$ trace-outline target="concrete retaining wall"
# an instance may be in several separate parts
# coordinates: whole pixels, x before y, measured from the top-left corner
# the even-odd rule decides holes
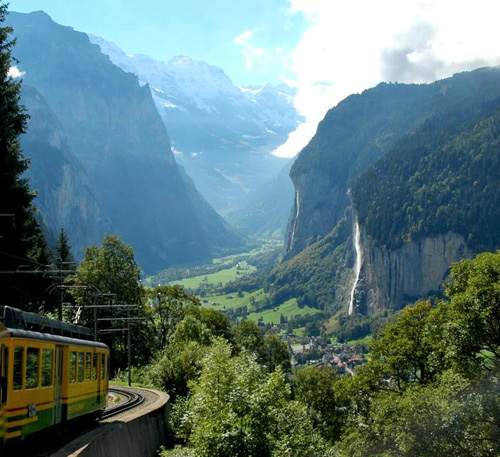
[[[170,408],[169,395],[158,391],[154,391],[159,397],[155,402],[124,417],[104,425],[80,437],[50,457],[157,457],[157,452],[161,445],[166,444],[166,431]]]

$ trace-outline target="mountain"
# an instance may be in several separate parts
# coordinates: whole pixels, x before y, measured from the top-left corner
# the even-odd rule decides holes
[[[289,133],[296,128],[301,119],[293,105],[294,90],[284,84],[274,86],[267,84],[261,87],[237,87],[222,69],[185,56],[178,56],[165,63],[144,55],[131,55],[124,53],[116,44],[89,34],[91,42],[99,45],[103,53],[109,56],[113,63],[127,72],[137,75],[141,83],[149,85],[155,104],[168,131],[177,161],[184,166],[200,191],[216,209],[223,210],[236,203],[250,192],[257,189],[276,174],[286,161],[269,153],[285,141]]]
[[[22,103],[27,109],[30,116],[26,135],[21,135],[21,145],[25,156],[30,158],[31,163],[25,176],[30,180],[30,186],[38,192],[34,203],[42,213],[47,227],[57,233],[62,228],[71,235],[71,245],[76,258],[83,258],[83,251],[86,246],[98,244],[105,233],[111,231],[111,223],[102,210],[100,201],[88,175],[71,149],[68,138],[59,120],[38,91],[24,83],[22,87]]]
[[[494,114],[500,94],[500,68],[483,68],[475,71],[457,74],[450,78],[425,85],[381,84],[358,95],[352,95],[330,110],[320,125],[316,135],[295,161],[290,174],[295,186],[295,201],[287,236],[287,261],[277,267],[271,278],[276,296],[302,296],[302,302],[333,310],[343,307],[350,312],[364,312],[399,307],[420,297],[439,292],[451,263],[485,249],[495,249],[499,246],[497,233],[498,217],[495,206],[499,203],[493,189],[499,186],[495,130],[483,126],[495,122]]]
[[[329,233],[343,216],[346,207],[350,205],[349,190],[355,178],[377,160],[404,135],[414,130],[428,118],[472,102],[478,103],[492,99],[500,94],[500,69],[485,68],[472,72],[464,73],[430,84],[381,84],[360,94],[351,95],[329,111],[318,127],[317,133],[296,159],[290,174],[296,191],[291,223],[287,234],[286,257],[290,258]]]
[[[28,14],[10,13],[7,22],[13,26],[17,41],[13,54],[19,61],[19,68],[24,74],[23,81],[39,91],[59,120],[68,136],[69,145],[86,171],[99,198],[104,212],[119,235],[134,248],[139,263],[145,271],[152,272],[170,265],[207,259],[221,249],[236,248],[244,243],[244,238],[227,229],[214,210],[203,200],[192,201],[193,193],[187,189],[173,156],[168,135],[155,107],[149,88],[140,86],[137,77],[118,68],[101,52],[99,47],[90,43],[87,35],[55,23],[43,11]],[[216,243],[208,227],[216,227],[220,233]],[[207,205],[203,213],[194,209],[199,205]]]
[[[294,193],[293,185],[289,175],[293,160],[290,160],[279,172],[278,174],[265,183],[258,189],[250,193],[240,201],[238,205],[224,213],[226,218],[233,226],[249,235],[253,235],[264,238],[274,238],[283,240],[286,232],[287,222],[290,214]]]
[[[500,98],[484,104],[461,106],[459,110],[440,115],[426,122],[412,134],[404,137],[372,167],[359,177],[353,188],[353,201],[360,229],[360,241],[364,254],[360,276],[364,281],[357,298],[356,305],[361,310],[389,303],[397,307],[414,299],[438,291],[451,263],[484,251],[494,251],[500,248],[500,150]]]

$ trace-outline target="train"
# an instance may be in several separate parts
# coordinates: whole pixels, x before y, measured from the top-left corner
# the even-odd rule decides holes
[[[63,322],[7,306],[0,306],[0,456],[5,447],[52,427],[89,415],[98,415],[106,406],[109,381],[109,347],[102,343],[94,341],[92,332],[85,327]]]

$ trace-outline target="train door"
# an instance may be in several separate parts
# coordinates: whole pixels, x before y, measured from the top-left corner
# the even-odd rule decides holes
[[[57,345],[55,349],[55,358],[54,381],[54,409],[55,415],[54,419],[56,424],[60,423],[62,420],[62,413],[63,381],[63,347],[58,345]]]
[[[5,415],[7,403],[8,381],[8,371],[9,357],[8,346],[2,344],[0,348],[0,448],[3,444],[5,439],[6,433],[6,415]],[[3,453],[0,451],[0,455]]]
[[[101,388],[102,390],[101,373],[102,368],[103,370],[102,363],[102,354],[97,354],[96,357],[97,363],[94,369],[96,370],[97,380],[98,401],[99,406],[101,403],[102,397],[102,393]]]

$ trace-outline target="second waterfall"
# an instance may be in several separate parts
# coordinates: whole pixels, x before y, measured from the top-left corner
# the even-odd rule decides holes
[[[359,225],[357,219],[355,219],[354,228],[354,237],[353,241],[355,252],[356,257],[354,269],[355,274],[354,276],[354,280],[351,291],[348,311],[348,315],[352,315],[354,311],[354,306],[355,302],[354,295],[355,297],[355,292],[359,279],[362,263],[362,249],[360,239],[360,230]]]

